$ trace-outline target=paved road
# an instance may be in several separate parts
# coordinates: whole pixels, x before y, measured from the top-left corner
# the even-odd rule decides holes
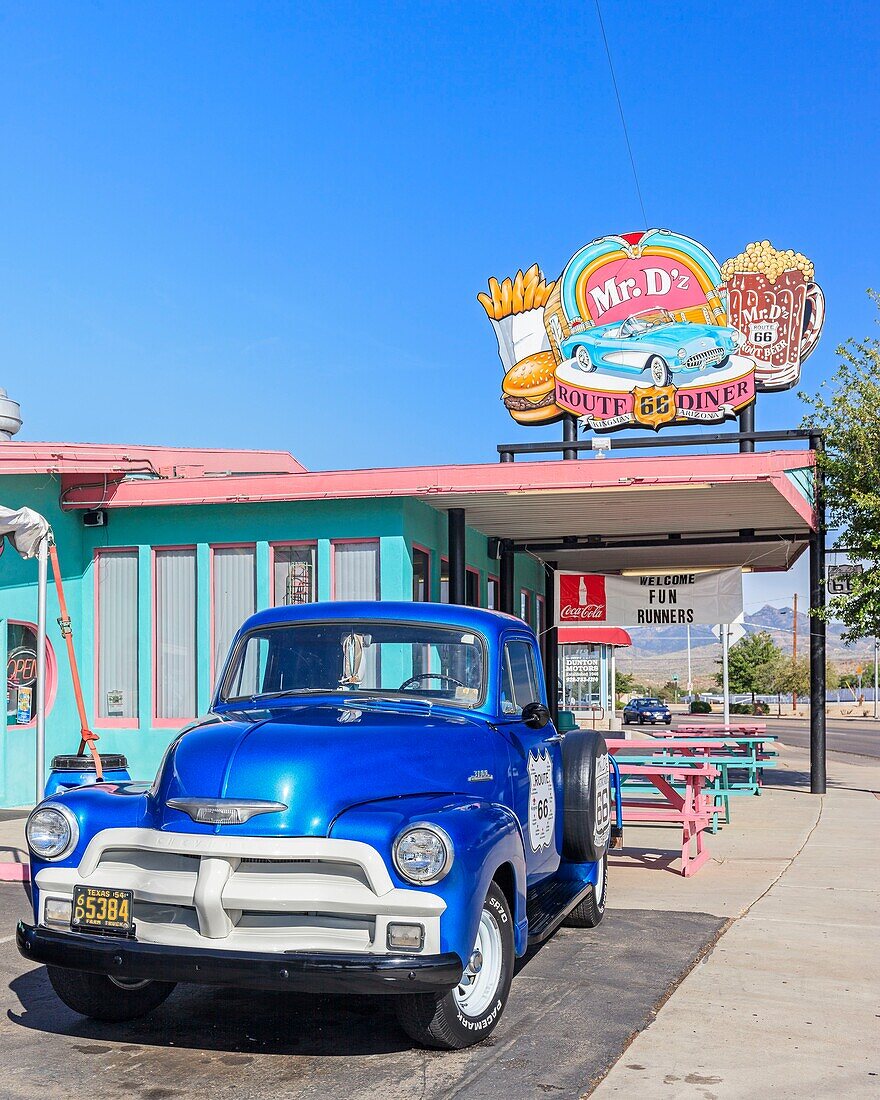
[[[836,752],[880,758],[880,723],[872,720],[849,720],[829,719],[826,724],[827,750]],[[783,718],[766,718],[767,730],[776,733],[785,744],[809,749],[810,739],[809,721]],[[721,723],[721,715],[711,714],[697,716],[677,715],[673,716],[673,728],[685,722]]]
[[[10,940],[16,918],[28,916],[22,887],[0,883],[0,1095],[5,1100],[54,1100],[80,1094],[94,1100],[183,1100],[208,1096],[213,1100],[282,1096],[298,1100],[372,1100],[376,1095],[394,1097],[542,1100],[548,1096],[579,1097],[617,1059],[633,1034],[651,1022],[655,1011],[724,925],[720,918],[699,914],[616,910],[595,931],[562,930],[519,969],[504,1018],[489,1041],[468,1051],[445,1054],[414,1049],[398,1027],[387,1003],[380,998],[326,998],[292,994],[247,992],[180,986],[163,1006],[144,1020],[124,1025],[95,1024],[71,1012],[56,1000],[43,969],[24,962]]]

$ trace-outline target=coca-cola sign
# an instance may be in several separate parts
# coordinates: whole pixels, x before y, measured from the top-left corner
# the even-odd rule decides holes
[[[558,606],[560,623],[606,622],[607,608],[605,576],[597,574],[561,573],[559,577],[559,589]]]

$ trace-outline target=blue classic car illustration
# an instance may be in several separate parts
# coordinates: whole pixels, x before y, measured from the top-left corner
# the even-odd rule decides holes
[[[103,782],[51,795],[31,812],[26,829],[32,868],[34,924],[18,924],[17,945],[26,959],[46,963],[51,984],[66,1005],[85,1016],[114,1021],[138,1017],[165,1001],[177,982],[361,994],[393,994],[401,1026],[421,1045],[443,1049],[463,1048],[486,1037],[498,1022],[508,996],[516,958],[565,922],[579,928],[596,926],[605,911],[610,838],[620,836],[619,777],[600,733],[576,730],[561,736],[550,721],[536,635],[519,618],[450,604],[341,602],[277,608],[251,616],[235,637],[208,714],[173,738],[153,783]],[[615,824],[609,766],[614,770]]]
[[[590,372],[600,368],[611,373],[627,376],[638,376],[647,371],[656,386],[669,385],[674,374],[724,367],[745,340],[737,329],[693,322],[676,321],[666,309],[655,308],[633,314],[623,322],[598,325],[590,328],[574,326],[572,333],[560,344],[560,350],[565,359],[573,359],[581,369]]]

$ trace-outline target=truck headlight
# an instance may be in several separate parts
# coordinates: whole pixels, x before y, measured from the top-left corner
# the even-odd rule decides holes
[[[426,885],[435,883],[447,874],[453,863],[454,851],[451,839],[445,831],[431,823],[418,823],[405,828],[397,837],[393,846],[393,859],[396,869],[403,878],[415,884]]]
[[[76,819],[67,807],[56,804],[38,806],[28,818],[25,832],[28,845],[35,855],[44,860],[57,860],[62,858],[75,848],[79,837],[79,827]]]

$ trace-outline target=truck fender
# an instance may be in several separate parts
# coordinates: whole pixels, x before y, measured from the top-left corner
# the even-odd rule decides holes
[[[450,794],[396,798],[360,804],[341,813],[331,824],[328,835],[334,838],[357,840],[371,844],[384,858],[395,887],[428,891],[442,898],[448,906],[441,919],[441,943],[443,951],[455,951],[464,961],[469,957],[475,940],[483,902],[493,878],[497,876],[502,887],[512,891],[511,905],[514,915],[514,937],[517,954],[523,954],[527,946],[526,895],[526,863],[519,823],[512,811],[505,806],[464,796]],[[395,839],[405,827],[420,822],[438,825],[449,836],[454,848],[453,864],[447,875],[437,883],[423,887],[414,885],[401,877],[394,865],[392,851]]]

